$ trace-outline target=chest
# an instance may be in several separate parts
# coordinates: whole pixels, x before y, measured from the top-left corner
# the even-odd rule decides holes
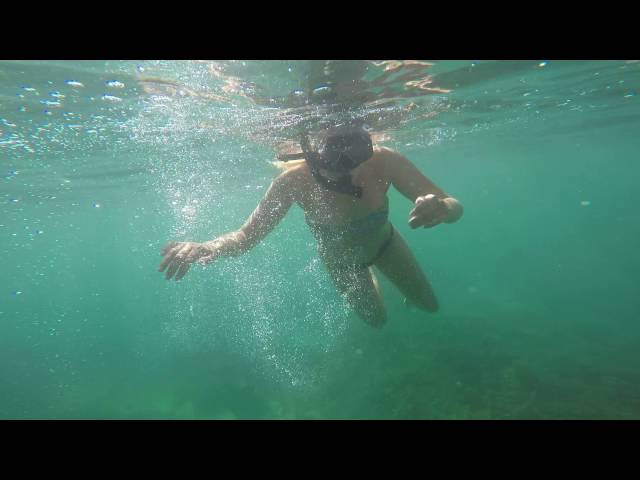
[[[363,194],[361,198],[328,190],[316,182],[309,171],[297,196],[297,203],[304,211],[306,216],[316,222],[338,224],[345,223],[355,219],[363,217],[385,205],[385,197],[390,185],[383,172],[372,159],[371,163],[367,161],[352,172],[351,179],[353,184],[362,188]]]

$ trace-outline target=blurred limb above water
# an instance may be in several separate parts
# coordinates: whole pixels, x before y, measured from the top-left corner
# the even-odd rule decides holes
[[[144,92],[151,95],[194,100],[199,104],[216,105],[239,112],[230,123],[226,117],[225,132],[237,135],[253,142],[273,148],[278,154],[300,151],[298,140],[302,132],[315,132],[331,126],[355,122],[366,125],[371,132],[375,141],[380,142],[390,139],[393,131],[405,123],[432,118],[448,108],[446,102],[427,102],[425,97],[448,94],[451,90],[434,86],[434,77],[428,73],[433,63],[411,60],[366,61],[362,60],[312,60],[305,62],[297,79],[298,86],[285,95],[276,95],[266,86],[254,81],[249,74],[244,74],[235,62],[199,62],[206,66],[210,82],[197,86],[187,85],[183,82],[153,77],[139,76],[138,81]],[[214,116],[210,116],[197,125],[201,128],[221,129]]]

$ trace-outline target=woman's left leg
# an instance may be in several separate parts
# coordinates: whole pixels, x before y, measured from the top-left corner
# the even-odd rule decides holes
[[[429,312],[436,312],[439,308],[436,296],[427,278],[407,244],[396,229],[390,243],[385,252],[376,260],[375,265],[406,297],[409,302],[422,309]]]

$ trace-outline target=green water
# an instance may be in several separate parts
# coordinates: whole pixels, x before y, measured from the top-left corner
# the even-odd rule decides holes
[[[391,283],[380,278],[390,322],[381,330],[373,330],[346,308],[320,263],[300,209],[295,207],[265,241],[243,257],[224,259],[205,268],[193,268],[181,282],[167,282],[158,271],[161,247],[169,240],[205,240],[240,227],[275,175],[273,142],[289,138],[294,120],[276,117],[279,108],[255,105],[244,96],[227,92],[206,62],[0,62],[0,418],[5,419],[577,419],[640,419],[640,327],[637,322],[640,224],[636,210],[640,121],[640,63],[621,61],[437,62],[432,68],[434,83],[452,92],[424,97],[418,113],[386,128],[384,144],[405,154],[438,185],[465,204],[465,215],[458,223],[415,232],[406,225],[411,204],[393,189],[390,193],[390,219],[409,244],[431,280],[442,307],[436,315],[408,310]],[[278,97],[304,83],[307,62],[222,62],[229,77],[248,78]],[[226,98],[219,101],[173,91],[145,91],[139,83],[144,74]]]

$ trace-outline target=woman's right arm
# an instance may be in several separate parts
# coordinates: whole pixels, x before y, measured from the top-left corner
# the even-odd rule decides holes
[[[291,179],[286,175],[290,172],[284,172],[273,181],[262,200],[239,230],[224,235],[206,243],[218,256],[236,256],[244,254],[264,239],[275,227],[287,213],[294,201],[291,189]]]
[[[291,171],[285,171],[274,180],[259,204],[239,230],[228,233],[208,242],[200,243],[190,242],[170,243],[161,251],[164,258],[159,270],[163,271],[168,267],[165,278],[170,279],[175,273],[175,279],[179,280],[187,273],[191,264],[197,261],[203,264],[209,263],[220,257],[242,255],[259,243],[268,235],[287,213],[294,201]]]

